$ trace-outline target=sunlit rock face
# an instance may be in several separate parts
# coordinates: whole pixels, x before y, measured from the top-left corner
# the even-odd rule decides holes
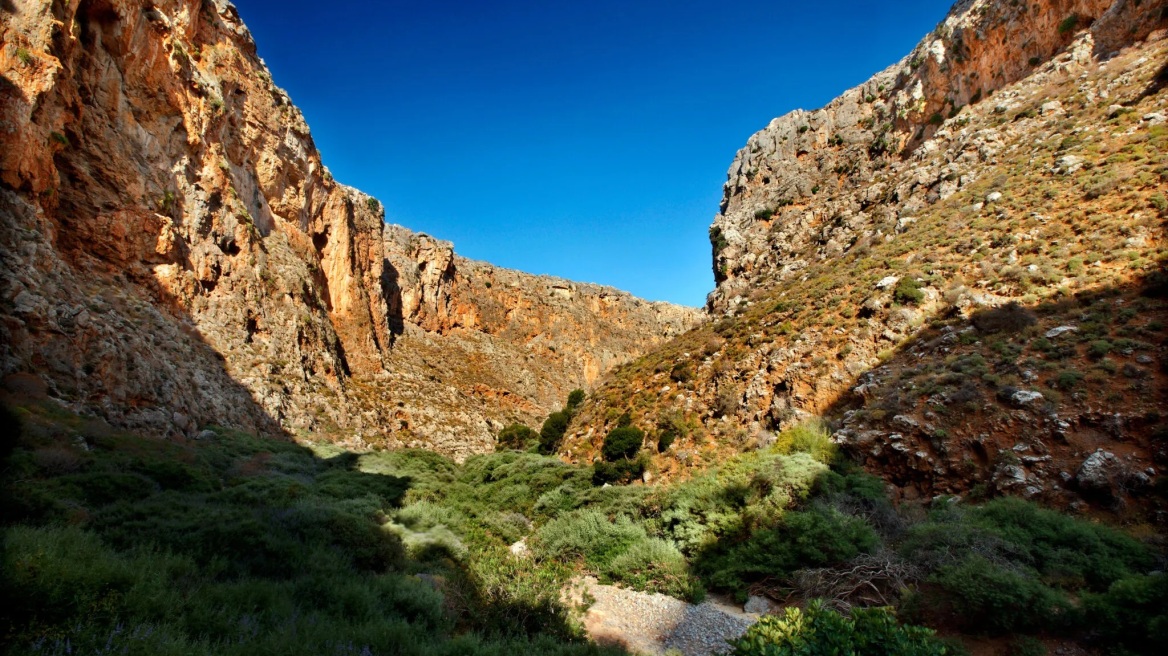
[[[52,3],[16,0],[4,8],[0,73],[0,370],[13,381],[35,374],[60,401],[126,425],[171,435],[192,435],[205,425],[220,424],[270,432],[314,431],[356,446],[422,443],[458,455],[487,449],[494,424],[547,412],[574,385],[587,384],[604,370],[698,321],[694,311],[643,302],[618,292],[500,271],[491,295],[474,286],[491,268],[455,257],[448,245],[384,226],[380,202],[331,179],[301,115],[284,92],[275,86],[234,6],[224,0],[157,1],[86,0]],[[411,398],[429,394],[445,400],[416,423]],[[503,347],[519,352],[498,372],[491,353]],[[426,363],[453,354],[461,361],[456,370]],[[459,333],[448,348],[444,335]]]
[[[952,193],[977,177],[978,167],[992,160],[1001,144],[996,134],[959,135],[950,120],[965,106],[993,101],[991,94],[1023,79],[1041,82],[1142,40],[1162,21],[1163,2],[1134,2],[1130,0],[962,0],[905,58],[816,111],[798,110],[772,120],[739,150],[728,171],[720,211],[710,229],[717,288],[708,296],[708,308],[715,314],[724,313],[760,285],[791,278],[809,264],[802,255],[815,244],[824,257],[839,255],[888,217],[895,222]],[[1070,58],[1048,70],[1040,66],[1062,52]],[[963,150],[949,158],[934,157],[935,152],[960,146]]]
[[[717,288],[708,296],[709,322],[611,374],[578,414],[565,440],[564,457],[584,464],[598,457],[603,438],[625,411],[648,436],[655,477],[681,477],[735,453],[775,443],[778,433],[816,417],[826,418],[836,443],[911,498],[996,491],[1075,504],[1079,490],[1114,501],[1168,464],[1163,436],[1165,304],[1162,283],[1166,171],[1161,153],[1168,149],[1168,1],[973,0],[960,3],[906,58],[818,110],[789,112],[749,138],[730,164],[721,208],[710,229]],[[1098,448],[1116,456],[1087,463]]]

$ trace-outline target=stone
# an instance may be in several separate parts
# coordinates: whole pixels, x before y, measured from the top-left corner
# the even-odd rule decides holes
[[[987,204],[991,203],[995,203],[1001,200],[1004,195],[1000,192],[995,191],[987,195],[985,200]]]
[[[912,417],[904,415],[897,415],[892,418],[892,423],[903,430],[909,431],[919,429],[920,425],[916,419]]]
[[[207,440],[215,439],[218,435],[213,431],[205,429],[195,434],[195,439],[200,441]]]
[[[1058,174],[1063,175],[1069,175],[1079,171],[1082,167],[1083,163],[1080,157],[1072,155],[1066,155],[1057,159],[1054,164],[1053,171]]]
[[[1065,114],[1062,104],[1058,100],[1053,100],[1042,104],[1039,110],[1039,114],[1045,117],[1060,116]]]
[[[1029,390],[1018,390],[1009,396],[1010,402],[1017,406],[1022,407],[1028,406],[1038,401],[1042,401],[1044,397],[1040,392]]]
[[[887,289],[894,286],[899,282],[900,278],[897,276],[887,276],[879,280],[876,284],[876,289]]]
[[[1073,332],[1078,330],[1078,327],[1065,325],[1053,328],[1045,332],[1044,336],[1049,339],[1052,339],[1069,332]]]
[[[743,607],[743,612],[762,615],[770,613],[774,606],[770,600],[765,597],[754,595],[750,595]]]
[[[1081,490],[1099,492],[1112,492],[1116,480],[1123,469],[1122,463],[1115,454],[1099,448],[1082,462],[1075,475],[1075,480]]]
[[[518,558],[528,558],[530,555],[530,550],[526,542],[526,537],[510,545],[509,550],[512,555]]]

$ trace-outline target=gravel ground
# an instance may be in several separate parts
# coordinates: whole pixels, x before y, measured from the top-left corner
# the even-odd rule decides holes
[[[744,613],[736,607],[714,600],[708,600],[696,606],[664,595],[645,593],[599,584],[591,577],[578,581],[577,590],[585,590],[595,601],[586,614],[585,626],[592,639],[601,644],[618,644],[636,653],[662,655],[668,651],[693,656],[707,656],[728,650],[727,640],[739,637],[759,619],[757,615]]]

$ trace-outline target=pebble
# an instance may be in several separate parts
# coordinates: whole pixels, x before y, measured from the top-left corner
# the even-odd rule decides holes
[[[759,616],[742,612],[713,600],[694,605],[662,594],[640,592],[597,583],[590,578],[584,580],[587,591],[595,601],[588,611],[585,624],[592,638],[602,644],[618,643],[634,653],[662,655],[669,651],[687,656],[708,656],[729,651],[728,641],[741,637]]]

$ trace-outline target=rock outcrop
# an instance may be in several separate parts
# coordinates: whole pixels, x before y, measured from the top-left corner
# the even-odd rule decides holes
[[[602,437],[626,410],[654,444],[671,444],[653,459],[659,473],[676,477],[733,452],[773,443],[777,432],[815,416],[825,417],[843,447],[910,497],[1002,491],[1066,501],[1078,465],[1101,445],[1121,456],[1128,471],[1164,466],[1154,446],[1165,430],[1159,408],[1165,403],[1163,265],[1168,175],[1162,157],[1168,138],[1161,121],[1168,103],[1168,2],[1115,0],[1021,2],[964,0],[908,57],[819,110],[784,115],[750,138],[729,169],[721,210],[710,229],[717,286],[707,299],[712,322],[615,371],[572,424],[564,455],[582,463],[596,457]]]
[[[1143,39],[1162,20],[1165,3],[1124,0],[1044,0],[1038,1],[960,0],[941,23],[907,57],[816,111],[797,110],[774,120],[750,138],[731,163],[720,212],[710,229],[717,285],[707,302],[712,313],[725,313],[758,286],[793,277],[809,264],[804,257],[811,246],[821,258],[842,254],[873,226],[888,220],[910,224],[914,214],[976,178],[978,167],[993,159],[1003,144],[991,130],[979,135],[954,135],[953,121],[963,107],[985,101],[995,92],[1021,80],[1055,76],[1107,57],[1124,46]],[[929,157],[938,150],[956,147],[949,158]],[[1061,53],[1066,60],[1042,66]],[[1053,106],[1043,110],[1047,114],[1060,111]]]
[[[396,365],[416,366],[426,356],[394,345],[413,328],[427,340],[462,331],[462,356],[472,359],[503,344],[526,352],[480,390],[439,367],[423,374],[459,408],[453,420],[432,411],[430,424],[475,429],[443,443],[451,454],[486,448],[490,418],[533,417],[550,409],[568,390],[698,320],[696,312],[645,303],[611,290],[574,291],[569,284],[501,272],[499,293],[482,305],[462,291],[479,270],[455,258],[447,245],[385,229],[379,201],[334,181],[320,159],[302,115],[271,79],[234,7],[225,0],[75,0],[51,3],[15,0],[1,8],[0,82],[0,374],[38,375],[54,397],[78,409],[160,434],[194,435],[208,423],[265,431],[313,431],[360,444],[427,441],[426,435],[405,432],[409,413],[394,401]],[[520,300],[543,312],[554,335],[506,317],[508,300]],[[615,346],[598,357],[572,339],[595,337]],[[543,296],[546,287],[563,284],[580,301]],[[570,374],[554,381],[543,371],[571,360]],[[499,340],[487,340],[480,326],[498,330]],[[512,279],[525,293],[505,294]],[[553,347],[562,350],[551,364],[544,359]]]

